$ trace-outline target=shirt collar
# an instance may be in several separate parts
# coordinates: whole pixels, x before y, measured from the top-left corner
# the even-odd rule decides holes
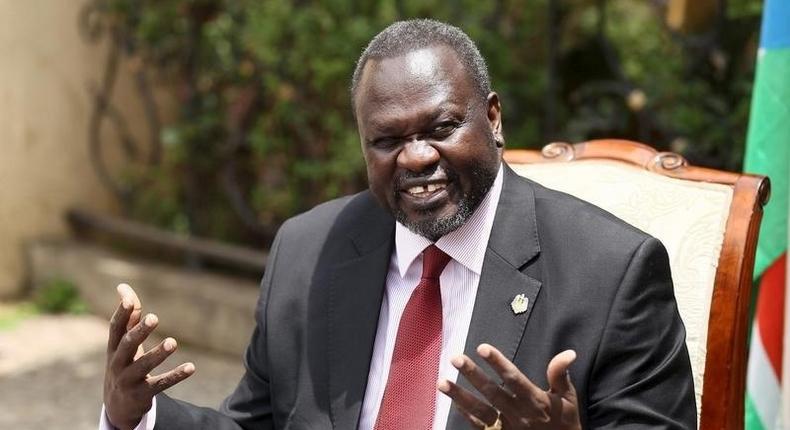
[[[440,249],[446,253],[453,259],[480,276],[488,242],[502,189],[503,177],[503,170],[500,163],[497,175],[492,186],[477,209],[462,226],[437,240],[435,244]],[[432,242],[428,239],[411,231],[401,223],[397,221],[395,235],[395,246],[396,258],[400,275],[404,277],[408,269],[414,261]]]

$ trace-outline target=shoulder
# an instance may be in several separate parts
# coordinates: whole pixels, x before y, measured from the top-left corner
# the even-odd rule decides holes
[[[625,253],[630,254],[652,237],[648,234],[599,207],[566,193],[547,188],[533,181],[524,179],[534,190],[536,221],[542,249],[556,245],[572,246],[585,251],[595,250],[609,254],[614,253]]]
[[[359,219],[381,210],[378,206],[370,192],[366,190],[362,192],[337,198],[320,204],[302,213],[296,215],[287,220],[280,228],[280,234],[294,234],[310,236],[327,233],[331,229],[345,230],[353,227]]]
[[[273,249],[277,248],[280,254],[285,254],[303,259],[323,253],[345,253],[350,239],[368,236],[378,237],[385,231],[389,231],[394,224],[392,216],[380,206],[368,190],[359,193],[327,201],[289,219],[280,227]]]

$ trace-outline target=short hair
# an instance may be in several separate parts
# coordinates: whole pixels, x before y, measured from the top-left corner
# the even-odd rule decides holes
[[[491,91],[490,79],[485,61],[474,42],[460,28],[432,19],[413,19],[404,21],[398,21],[390,25],[374,37],[363,51],[358,60],[352,78],[351,86],[352,108],[355,104],[355,98],[364,67],[370,58],[376,60],[395,57],[417,50],[438,45],[445,45],[455,52],[480,96],[485,99]]]

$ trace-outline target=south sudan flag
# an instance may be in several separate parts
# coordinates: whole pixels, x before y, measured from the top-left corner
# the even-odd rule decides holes
[[[783,388],[788,389],[788,379],[783,377],[783,355],[788,353],[790,342],[786,342],[785,318],[787,281],[788,213],[790,209],[788,204],[790,168],[790,0],[765,0],[759,50],[751,109],[744,172],[768,175],[772,183],[771,198],[765,210],[760,232],[755,265],[755,277],[759,285],[756,311],[752,329],[747,378],[746,425],[747,430],[790,428],[790,417],[781,415],[790,412],[787,406],[790,398],[782,395]]]

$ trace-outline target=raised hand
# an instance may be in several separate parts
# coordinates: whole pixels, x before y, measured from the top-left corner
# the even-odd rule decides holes
[[[194,373],[196,367],[191,363],[184,363],[165,373],[154,376],[150,375],[151,371],[175,351],[177,344],[174,338],[167,338],[148,351],[144,350],[142,343],[158,325],[157,315],[149,314],[141,318],[142,307],[137,295],[128,284],[119,284],[117,290],[121,301],[110,321],[103,399],[108,419],[116,427],[122,430],[133,429],[151,407],[153,397],[160,392],[178,383]]]
[[[485,399],[481,398],[450,381],[442,380],[438,382],[437,387],[440,391],[452,398],[454,403],[471,424],[480,429],[502,429],[506,430],[521,429],[581,429],[576,391],[570,380],[567,370],[576,357],[576,353],[570,349],[555,356],[548,365],[547,376],[550,387],[547,392],[535,385],[510,361],[497,349],[487,344],[481,344],[477,349],[477,353],[494,369],[502,380],[502,383],[491,380],[467,355],[462,355],[452,359],[452,364],[459,369],[459,373],[468,380]]]

